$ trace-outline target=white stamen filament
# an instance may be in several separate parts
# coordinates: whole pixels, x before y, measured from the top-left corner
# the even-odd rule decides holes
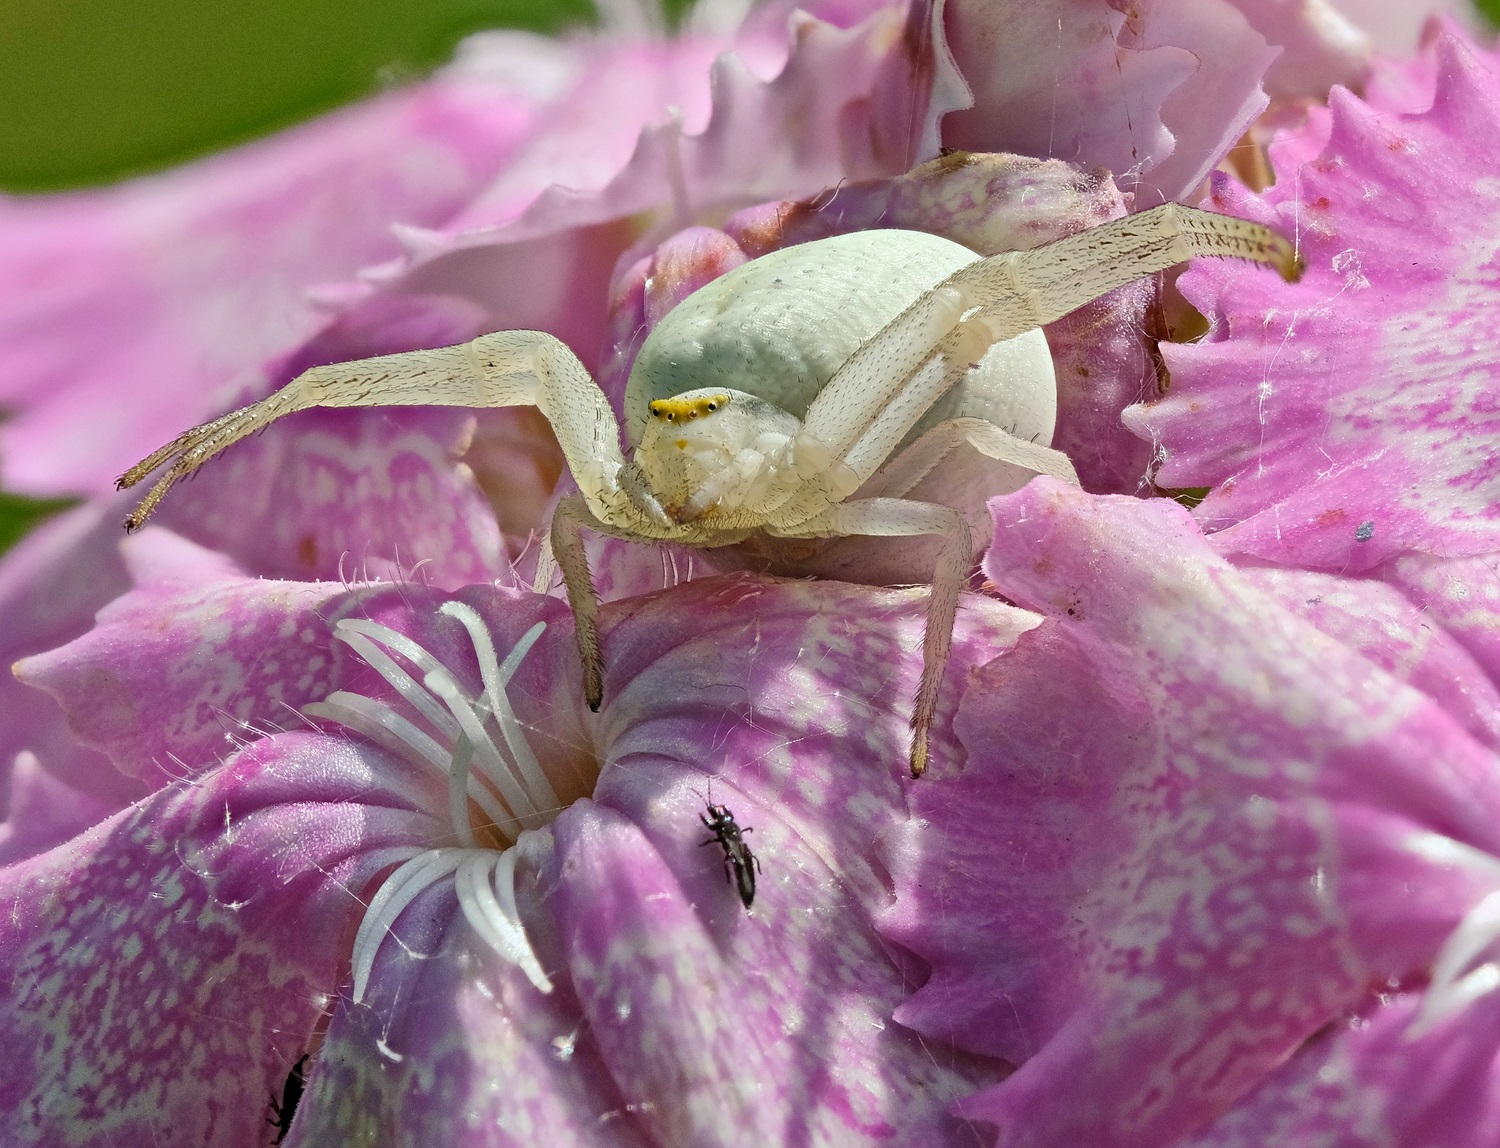
[[[542,809],[555,809],[558,801],[523,733],[504,689],[522,659],[540,635],[541,629],[535,627],[520,639],[509,654],[503,666],[497,664],[492,640],[480,617],[469,606],[450,600],[440,608],[440,612],[458,619],[468,631],[475,646],[491,713],[496,717],[506,744],[528,790]]]
[[[552,987],[526,937],[514,895],[517,832],[543,827],[560,805],[524,735],[504,688],[546,625],[538,622],[520,639],[502,664],[497,660],[491,636],[477,612],[460,602],[447,602],[439,611],[463,624],[473,644],[484,688],[481,698],[469,697],[456,674],[412,639],[375,622],[347,618],[335,624],[335,637],[352,647],[432,729],[427,732],[384,702],[341,690],[302,708],[311,716],[341,723],[447,782],[449,816],[459,845],[416,853],[394,870],[373,896],[356,935],[352,958],[355,1002],[363,1000],[380,946],[410,902],[432,885],[453,873],[458,902],[474,932],[502,958],[519,967],[542,993]],[[482,827],[511,847],[500,850],[480,846],[470,815],[471,800],[488,820]],[[488,731],[492,717],[510,754],[508,760]],[[402,657],[422,674],[421,683],[385,652]]]
[[[1476,904],[1454,930],[1439,952],[1433,966],[1430,984],[1424,996],[1421,1008],[1406,1032],[1407,1039],[1418,1039],[1500,986],[1500,891],[1491,893]]]

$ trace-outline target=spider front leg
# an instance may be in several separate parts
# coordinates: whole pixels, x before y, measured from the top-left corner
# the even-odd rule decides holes
[[[554,511],[550,532],[552,554],[562,575],[565,589],[574,619],[577,645],[584,672],[585,698],[591,711],[597,712],[602,701],[603,658],[598,635],[599,599],[585,551],[582,531],[585,525],[599,530],[603,524],[591,513],[583,498],[575,495],[562,498]]]
[[[1031,250],[980,258],[956,271],[869,338],[834,375],[807,409],[801,434],[827,452],[830,472],[841,476],[831,486],[851,492],[872,475],[922,417],[991,346],[1048,324],[1121,286],[1199,256],[1239,257],[1273,265],[1287,281],[1300,277],[1301,261],[1285,239],[1264,225],[1170,203],[1137,215],[1129,216]]]
[[[163,464],[171,464],[126,520],[126,530],[139,529],[171,486],[225,448],[290,413],[318,407],[411,406],[435,405],[480,408],[535,404],[552,425],[569,466],[592,512],[602,519],[633,524],[641,515],[619,488],[618,477],[624,465],[616,419],[607,400],[574,354],[555,337],[541,332],[509,331],[482,336],[468,344],[390,355],[309,369],[265,399],[189,430],[126,472],[117,482],[121,490],[135,485]]]
[[[1301,260],[1288,240],[1263,225],[1169,202],[1138,215],[1132,215],[1028,251],[1004,253],[959,268],[942,286],[966,292],[981,308],[968,321],[985,324],[995,342],[1054,321],[1132,281],[1202,256],[1241,258],[1271,265],[1289,282],[1296,281],[1302,273]]]
[[[598,634],[599,598],[585,552],[583,532],[585,528],[616,538],[641,543],[670,540],[692,543],[705,541],[704,532],[656,519],[660,512],[630,465],[623,469],[621,488],[628,497],[617,506],[615,518],[608,520],[594,513],[586,497],[574,494],[561,499],[554,510],[549,536],[551,554],[560,572],[575,622],[576,640],[584,672],[585,697],[590,709],[597,712],[602,701],[603,654]],[[742,540],[750,531],[708,532],[714,545],[723,545]]]
[[[972,554],[970,528],[960,511],[936,504],[892,498],[870,498],[840,504],[794,529],[767,531],[783,537],[892,536],[940,535],[943,539],[932,582],[923,640],[923,667],[911,721],[912,739],[909,758],[911,776],[918,779],[927,768],[929,734],[937,704],[939,689],[949,655],[960,594],[966,583]]]

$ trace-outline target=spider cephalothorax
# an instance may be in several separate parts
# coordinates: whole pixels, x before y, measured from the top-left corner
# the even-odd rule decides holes
[[[602,661],[596,630],[597,600],[581,542],[584,527],[628,539],[721,548],[757,536],[802,540],[853,535],[940,537],[923,647],[924,667],[911,721],[910,772],[921,775],[958,601],[972,560],[968,523],[954,507],[904,497],[953,450],[969,449],[1018,469],[1076,480],[1069,459],[1050,448],[1052,402],[1006,405],[1015,374],[1043,372],[1049,396],[1052,370],[1039,328],[1123,284],[1199,255],[1240,257],[1271,264],[1290,280],[1299,270],[1290,244],[1265,226],[1169,203],[1028,251],[981,257],[955,243],[924,233],[894,230],[853,233],[771,253],[706,284],[666,316],[643,345],[627,387],[624,415],[634,452],[626,459],[614,410],[572,351],[548,333],[500,331],[462,345],[313,368],[258,403],[186,432],[126,473],[119,485],[132,486],[163,463],[171,464],[125,524],[138,528],[170,486],[223,448],[288,413],[317,406],[441,405],[479,407],[535,404],[550,421],[579,489],[555,513],[550,538],[574,610],[588,702],[596,709],[602,697]]]

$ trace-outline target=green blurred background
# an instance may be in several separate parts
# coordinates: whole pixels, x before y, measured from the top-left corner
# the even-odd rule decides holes
[[[153,0],[0,0],[0,188],[13,192],[43,191],[96,183],[160,167],[270,131],[422,74],[447,59],[458,40],[474,30],[505,26],[552,32],[593,19],[591,0]]]
[[[425,73],[448,58],[459,39],[478,29],[508,26],[552,33],[593,20],[591,0],[239,0],[233,4],[208,0],[0,0],[0,192],[40,192],[94,184],[164,167],[263,134]],[[58,508],[0,493],[0,551],[43,516]],[[1482,0],[1480,7],[1494,21],[1500,14],[1500,0]],[[667,0],[668,11],[681,11],[687,0]]]

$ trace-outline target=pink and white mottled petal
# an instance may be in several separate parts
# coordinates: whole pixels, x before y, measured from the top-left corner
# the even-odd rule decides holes
[[[690,582],[668,593],[616,603],[605,614],[622,620],[603,630],[606,670],[599,737],[611,761],[636,753],[665,754],[702,769],[734,768],[736,785],[750,797],[810,832],[831,836],[840,857],[861,858],[895,811],[901,811],[910,707],[920,669],[919,649],[926,590],[880,590],[831,582],[801,582],[739,574]],[[984,663],[1036,622],[1033,615],[980,599],[967,599],[958,617],[950,681],[963,684],[967,665]],[[949,736],[937,733],[957,706],[961,688],[944,692],[934,730],[933,771],[960,764],[962,751]],[[832,776],[879,796],[860,803],[872,820],[865,822],[841,807]],[[841,874],[876,904],[884,895],[884,885],[864,861]],[[814,759],[827,755],[826,769]]]
[[[443,223],[488,180],[534,121],[522,97],[484,84],[430,83],[328,116],[303,127],[169,173],[101,191],[0,204],[0,292],[13,302],[0,326],[0,398],[15,414],[0,433],[6,487],[38,493],[103,492],[128,460],[227,405],[235,396],[239,375],[312,335],[325,321],[303,294],[310,284],[351,276],[361,266],[399,254],[391,221],[429,227]],[[110,420],[93,417],[101,406],[116,412]]]
[[[300,579],[412,578],[448,589],[508,574],[508,555],[493,510],[471,471],[459,460],[472,432],[471,415],[451,409],[311,411],[239,444],[183,485],[161,512],[160,522],[201,544],[240,558],[256,574]]]
[[[272,578],[321,578],[332,582],[372,576],[452,587],[509,575],[508,553],[491,504],[467,467],[457,460],[472,424],[467,414],[453,411],[309,413],[241,445],[178,491],[159,517],[160,524],[177,527],[196,544],[161,559],[184,579],[204,574],[189,557],[210,546],[226,552],[209,563],[238,559],[250,573]],[[45,527],[0,563],[0,629],[8,636],[0,650],[8,661],[54,648],[87,632],[92,616],[129,584],[119,553],[123,499],[100,499]],[[7,769],[16,751],[31,750],[60,780],[111,800],[141,796],[137,787],[66,735],[50,702],[8,679],[0,688],[0,706],[11,719],[0,724],[0,748]],[[504,475],[487,474],[497,492],[505,493]],[[524,525],[530,516],[512,511],[512,525]]]
[[[259,730],[300,724],[299,705],[324,697],[333,687],[336,657],[327,619],[358,600],[337,583],[298,583],[257,580],[225,571],[196,582],[176,576],[157,583],[148,577],[100,612],[96,628],[61,648],[23,660],[15,667],[19,680],[54,696],[67,714],[72,732],[83,744],[108,754],[118,770],[155,788],[213,766]],[[217,557],[156,527],[128,544],[149,566],[179,558],[185,566]]]
[[[943,1112],[948,1102],[995,1077],[996,1064],[964,1055],[936,1057],[902,1027],[883,1021],[908,992],[910,971],[889,956],[870,926],[870,914],[888,901],[886,842],[905,818],[900,783],[907,733],[903,719],[918,666],[912,655],[921,622],[921,594],[737,577],[700,581],[607,610],[622,620],[606,631],[607,676],[600,728],[601,752],[609,761],[593,797],[627,821],[559,823],[559,867],[584,848],[590,869],[615,923],[606,925],[580,884],[569,884],[560,920],[616,985],[623,975],[601,952],[693,952],[700,929],[716,939],[703,958],[713,966],[684,980],[718,985],[711,1000],[682,998],[694,1016],[632,1014],[628,1025],[649,1027],[606,1054],[623,1082],[630,1050],[675,1041],[717,1015],[710,1046],[734,1063],[744,1135],[760,1142],[836,1142],[854,1135],[897,1143],[947,1143],[968,1135]],[[699,819],[708,800],[730,806],[762,865],[752,914],[744,913]],[[1033,619],[995,603],[977,603],[961,617],[951,671],[960,683],[967,667],[1010,643]],[[618,891],[638,880],[681,888],[661,909],[672,921],[653,924],[657,899]],[[939,737],[933,772],[954,768],[952,742]],[[833,1078],[807,1067],[829,1059],[845,1067]],[[659,878],[634,874],[647,857],[665,870]],[[691,1135],[656,1131],[668,1142],[692,1142]],[[613,1004],[622,993],[595,989],[596,996]],[[641,1094],[621,1082],[622,1095]]]
[[[995,1065],[964,1056],[942,1069],[915,1035],[886,1020],[906,988],[875,936],[819,856],[821,849],[730,792],[716,792],[755,833],[751,840],[771,874],[749,915],[725,883],[716,845],[701,850],[703,801],[683,782],[652,801],[653,841],[629,820],[603,810],[558,821],[558,863],[568,868],[554,895],[576,993],[621,1097],[634,1101],[636,1118],[655,1144],[859,1143],[946,1144],[970,1142],[961,1124],[946,1113],[947,1104],[995,1077]],[[807,927],[810,913],[822,926]]]
[[[97,627],[67,646],[23,661],[17,671],[23,682],[47,691],[59,701],[78,739],[109,754],[120,771],[156,787],[211,766],[243,742],[264,732],[304,724],[301,707],[339,689],[395,700],[387,686],[333,637],[336,622],[348,616],[375,621],[411,635],[454,669],[473,663],[472,644],[455,621],[437,615],[443,596],[415,585],[308,583],[256,579],[229,571],[191,581],[173,572],[173,563],[211,565],[220,558],[162,530],[152,528],[128,544],[143,570],[136,588],[100,612]],[[546,700],[544,728],[562,729],[577,722],[562,719],[582,705],[577,687],[577,657],[568,628],[554,625],[517,676],[515,691]],[[540,607],[555,623],[565,611],[561,603],[537,596],[475,586],[460,596],[478,608],[501,649],[518,639]],[[531,679],[545,665],[555,681],[544,687]],[[548,757],[548,738],[536,737],[536,752]],[[480,687],[477,672],[468,686],[477,697]],[[148,578],[153,568],[163,572],[160,582]]]
[[[1159,444],[1165,458],[1157,479],[1167,487],[1214,487],[1197,512],[1222,553],[1357,574],[1411,550],[1457,558],[1500,550],[1500,453],[1495,448],[1500,412],[1493,399],[1496,350],[1491,313],[1499,286],[1495,235],[1500,223],[1500,180],[1483,177],[1500,145],[1500,77],[1456,40],[1444,37],[1436,47],[1441,62],[1438,95],[1431,111],[1415,117],[1377,113],[1346,93],[1333,92],[1333,137],[1324,155],[1256,200],[1222,185],[1215,202],[1232,213],[1270,220],[1297,236],[1309,269],[1299,285],[1286,286],[1221,263],[1194,266],[1179,282],[1185,294],[1216,326],[1207,342],[1163,348],[1174,382],[1166,400],[1125,412],[1128,427]],[[1443,187],[1442,205],[1433,202],[1433,187]]]
[[[895,1016],[921,1031],[1022,1064],[1014,1077],[960,1104],[961,1112],[999,1124],[1002,1144],[1103,1146],[1163,1142],[1219,1116],[1311,1034],[1391,976],[1422,976],[1450,931],[1474,903],[1496,887],[1498,761],[1431,700],[1286,611],[1211,552],[1185,512],[1171,502],[1096,497],[1039,479],[1019,493],[992,502],[998,529],[984,572],[1009,596],[1052,617],[975,677],[954,724],[970,755],[965,775],[912,790],[913,812],[932,828],[893,864],[899,898],[881,928],[933,964],[933,977]]]
[[[769,985],[731,974],[738,937],[764,925],[745,914],[718,913],[703,921],[674,872],[636,826],[618,814],[584,808],[554,824],[558,858],[567,868],[552,875],[552,891],[573,987],[617,1091],[648,1141],[662,1143],[764,1144],[784,1140],[786,1112],[771,1081],[794,1081],[800,1074],[791,1062],[802,1049],[767,1023],[776,1006],[795,1007],[782,994],[794,974],[783,965]],[[719,866],[695,848],[704,830],[690,811],[677,846],[694,850],[697,867]]]
[[[1304,570],[1248,567],[1240,571],[1245,581],[1277,601],[1282,607],[1351,648],[1382,669],[1434,698],[1476,740],[1492,749],[1500,749],[1500,692],[1497,681],[1463,644],[1460,626],[1451,627],[1424,602],[1384,582],[1349,578]],[[1500,605],[1497,601],[1487,616],[1491,627],[1500,631]]]
[[[543,996],[520,971],[485,954],[459,909],[451,882],[441,882],[419,895],[403,913],[380,951],[363,1004],[335,1011],[309,1079],[288,1148],[336,1143],[432,1143],[464,1148],[515,1148],[546,1143],[644,1148],[648,1144],[604,1068],[593,1035],[568,984],[559,978],[562,963],[549,908],[536,900],[532,871],[551,854],[550,832],[524,837],[517,872],[517,897],[533,943],[554,981],[554,992]]]
[[[1420,1003],[1420,994],[1395,996],[1373,1007],[1369,1013],[1320,1033],[1230,1112],[1203,1133],[1184,1141],[1181,1148],[1259,1148],[1267,1144],[1294,1144],[1301,1148],[1495,1148],[1500,1139],[1500,999],[1492,993],[1456,1019],[1413,1041],[1406,1033]]]
[[[978,0],[950,0],[945,19],[949,44],[977,99],[974,107],[948,116],[942,125],[945,144],[971,151],[1013,151],[1040,157],[1060,157],[1086,168],[1105,166],[1125,189],[1136,191],[1136,209],[1188,196],[1266,104],[1259,84],[1274,55],[1262,37],[1224,0],[1156,0],[1124,7],[1105,0],[1070,0],[1062,5],[1036,0],[1001,7]]]
[[[8,1041],[7,1070],[0,1079],[0,1133],[7,1144],[172,1143],[259,1146],[266,1141],[267,1099],[302,1052],[338,982],[349,931],[361,908],[357,895],[377,872],[434,831],[429,819],[405,807],[404,786],[386,788],[396,764],[377,752],[318,735],[290,734],[256,744],[223,769],[160,793],[52,851],[0,870],[7,912],[0,926],[0,974],[11,988],[0,1008]]]
[[[1488,554],[1468,558],[1448,559],[1419,555],[1400,558],[1381,573],[1384,578],[1399,588],[1430,619],[1440,625],[1462,645],[1495,683],[1500,684],[1500,555]]]

